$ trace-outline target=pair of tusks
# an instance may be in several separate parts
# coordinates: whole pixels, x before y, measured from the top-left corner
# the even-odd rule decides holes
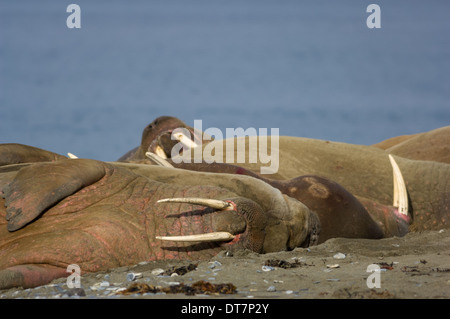
[[[187,148],[190,149],[198,147],[199,145],[192,140],[185,134],[182,132],[174,132],[173,131],[172,136],[181,143]],[[166,154],[161,146],[157,145],[155,149],[155,151],[156,155],[157,155],[163,159],[167,159],[167,155]]]
[[[399,213],[408,216],[408,197],[405,183],[400,170],[394,158],[389,153],[389,157],[393,170],[393,181],[394,187],[393,206],[398,208]],[[189,235],[185,236],[156,236],[156,239],[166,241],[189,242],[214,242],[229,241],[235,238],[233,234],[226,232],[212,232],[212,233]],[[193,198],[170,198],[157,201],[157,203],[185,203],[199,205],[221,210],[233,210],[232,206],[229,202],[211,199]]]
[[[160,240],[167,241],[190,242],[216,242],[229,241],[235,238],[235,235],[228,232],[212,232],[210,233],[200,234],[181,236],[156,236],[155,238]],[[233,210],[233,205],[229,202],[220,200],[199,198],[169,198],[167,199],[158,200],[157,203],[183,203],[196,205],[200,205],[224,211],[225,210]]]

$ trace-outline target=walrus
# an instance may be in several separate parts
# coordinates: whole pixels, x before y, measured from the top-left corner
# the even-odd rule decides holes
[[[450,126],[447,126],[426,132],[409,135],[405,135],[388,139],[373,145],[374,146],[385,150],[391,154],[393,154],[410,159],[434,161],[450,164]]]
[[[10,164],[29,163],[34,162],[55,161],[60,160],[67,159],[67,157],[53,152],[30,146],[16,143],[12,143],[8,144],[1,144],[0,151],[0,166]]]
[[[392,210],[392,203],[399,202],[392,195],[393,181],[390,157],[394,156],[405,178],[409,216],[405,221],[410,220],[410,230],[434,229],[448,226],[449,214],[449,193],[447,180],[449,168],[450,149],[447,142],[450,137],[450,127],[444,127],[428,132],[392,138],[371,146],[358,145],[307,138],[282,136],[276,138],[277,146],[276,151],[279,155],[278,170],[271,174],[261,174],[261,167],[268,165],[262,162],[261,158],[250,160],[249,153],[258,154],[261,137],[237,137],[230,143],[226,140],[202,140],[201,164],[197,166],[198,160],[193,157],[199,154],[197,147],[190,155],[186,152],[167,160],[170,166],[191,165],[189,169],[219,172],[229,172],[229,168],[204,165],[206,163],[225,163],[239,166],[242,172],[251,172],[275,186],[274,180],[287,182],[292,179],[310,175],[337,183],[358,199],[373,218],[385,225],[398,223],[398,230],[394,228],[387,233],[403,233],[404,222],[399,220],[398,210]],[[273,153],[271,137],[264,137],[264,141],[268,146],[268,153]],[[245,155],[242,163],[237,162],[237,153]],[[242,143],[246,147],[243,151],[237,147]],[[222,152],[222,158],[217,159],[218,150]],[[389,222],[381,222],[387,215]],[[235,160],[230,163],[226,162],[230,158]],[[227,148],[228,144],[233,145],[232,149]],[[151,161],[146,163],[155,163],[155,157]],[[232,167],[230,171],[240,171]],[[217,151],[212,156],[211,150]]]
[[[331,238],[341,237],[350,238],[366,238],[375,239],[396,236],[402,236],[406,234],[411,220],[408,215],[399,213],[397,202],[390,205],[385,205],[363,198],[358,198],[334,181],[314,175],[304,175],[288,180],[277,180],[268,178],[237,165],[222,163],[175,163],[167,158],[167,165],[179,169],[207,172],[246,175],[261,180],[278,189],[285,194],[300,201],[317,214],[321,223],[321,232],[318,243],[321,243]],[[401,184],[405,181],[394,181]],[[405,192],[403,196],[408,196]]]
[[[235,138],[232,144],[235,149],[223,149],[228,145],[226,140],[216,140],[210,143],[206,139],[202,144],[202,164],[194,163],[193,153],[190,161],[173,163],[173,159],[168,159],[168,165],[187,169],[217,172],[224,172],[251,175],[264,180],[289,195],[305,201],[299,194],[293,194],[286,190],[294,188],[277,184],[276,180],[285,183],[302,176],[313,176],[323,184],[331,182],[335,183],[357,198],[373,219],[384,228],[385,236],[405,234],[405,225],[411,224],[411,229],[431,229],[448,226],[448,193],[445,179],[438,176],[448,174],[448,167],[429,163],[409,162],[407,158],[398,157],[404,156],[416,159],[411,153],[399,152],[392,148],[407,142],[408,146],[403,149],[417,150],[422,146],[425,150],[419,159],[444,163],[450,152],[445,142],[450,132],[449,126],[435,130],[411,136],[393,138],[373,146],[354,145],[345,143],[294,137],[280,137],[279,154],[280,159],[279,170],[272,174],[259,174],[264,163],[251,161],[249,155],[255,145],[260,145],[259,137],[245,137]],[[389,190],[393,185],[390,163],[391,151],[397,160],[411,167],[407,171],[406,183],[409,188],[403,200],[403,210],[409,210],[409,214],[399,214],[399,209],[393,209],[393,203],[399,204]],[[245,163],[234,163],[234,167],[227,167],[227,161],[229,157],[237,159],[238,146],[240,142],[245,142]],[[210,153],[204,150],[222,150],[223,158],[216,164],[217,154],[209,158]],[[431,211],[426,204],[426,192],[437,205]],[[437,176],[440,180],[434,183],[437,193],[425,186]],[[269,137],[268,145],[273,145]],[[150,163],[155,162],[155,156]],[[414,199],[411,204],[411,194]]]
[[[304,175],[314,175],[331,180],[339,184],[356,197],[385,205],[390,205],[394,202],[392,168],[388,152],[373,146],[367,146],[307,138],[280,136],[278,140],[279,168],[276,173],[263,175],[267,178],[278,180],[288,180]],[[438,162],[408,159],[398,156],[394,156],[405,181],[408,196],[409,212],[413,221],[410,229],[421,230],[447,228],[449,224],[450,188],[450,164]],[[240,142],[245,146],[246,153],[244,162],[236,164],[258,174],[261,167],[265,164],[258,161],[251,163],[249,159],[250,147],[259,144],[251,139],[259,140],[257,136],[235,138],[235,149],[223,149],[222,163],[226,163],[226,159],[235,156],[238,151],[237,146]],[[224,147],[225,142],[216,140],[206,145],[210,149]],[[203,160],[207,159],[208,151],[203,156]],[[272,145],[270,136],[267,145]]]
[[[141,144],[120,157],[117,161],[137,161],[146,159],[145,153],[150,151],[150,152],[154,153],[163,158],[171,158],[171,151],[174,145],[178,143],[189,143],[189,147],[194,147],[196,138],[202,139],[202,133],[197,132],[178,118],[169,116],[160,116],[145,127],[142,134]],[[173,131],[176,129],[184,129],[188,131],[191,138],[189,138],[181,132],[177,133]],[[174,139],[171,138],[173,133]]]
[[[320,228],[320,223],[315,213],[298,201],[282,194],[276,189],[264,182],[247,176],[208,173],[178,170],[156,166],[120,163],[108,163],[87,159],[68,159],[60,161],[0,166],[0,187],[2,194],[0,201],[0,289],[20,286],[29,287],[45,284],[53,279],[68,275],[65,270],[69,264],[78,264],[84,273],[98,271],[137,263],[144,260],[173,259],[185,259],[196,260],[209,259],[223,249],[249,249],[259,253],[271,252],[316,244]]]

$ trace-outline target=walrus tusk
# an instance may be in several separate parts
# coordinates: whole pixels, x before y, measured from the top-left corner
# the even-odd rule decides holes
[[[228,232],[213,232],[211,233],[201,234],[181,236],[156,236],[155,238],[160,240],[167,241],[190,242],[212,242],[225,241],[229,241],[235,238],[236,237],[232,234]]]
[[[71,159],[77,159],[79,158],[75,155],[71,153],[67,153],[68,157]]]
[[[180,132],[174,132],[173,135],[176,139],[184,145],[189,148],[194,148],[198,147],[198,144],[193,141],[187,136],[184,133]]]
[[[151,152],[146,152],[145,155],[154,162],[160,166],[172,168],[174,168],[173,165],[172,165],[163,158],[162,158],[156,154]]]
[[[161,146],[157,145],[155,151],[156,155],[157,155],[162,158],[165,159],[167,159],[167,156]]]
[[[233,205],[227,201],[211,199],[199,198],[168,198],[166,199],[162,199],[157,201],[157,203],[163,203],[167,202],[174,203],[186,203],[191,204],[200,205],[217,209],[224,210],[233,210]]]
[[[393,175],[394,193],[393,206],[398,208],[399,213],[404,215],[408,215],[408,197],[405,183],[401,172],[394,158],[389,154],[389,158],[393,169]]]

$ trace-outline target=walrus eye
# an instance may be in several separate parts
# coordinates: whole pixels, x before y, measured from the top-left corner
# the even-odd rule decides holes
[[[212,232],[210,233],[200,234],[181,236],[157,236],[154,238],[165,241],[190,242],[210,242],[229,241],[234,239],[236,236],[228,232]],[[231,202],[220,200],[200,198],[168,198],[166,199],[162,199],[157,201],[157,203],[184,203],[204,206],[216,209],[225,210],[234,210],[234,206]]]

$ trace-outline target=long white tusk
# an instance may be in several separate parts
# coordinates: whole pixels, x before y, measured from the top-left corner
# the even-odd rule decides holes
[[[393,206],[398,208],[398,210],[401,214],[408,215],[408,197],[405,183],[401,172],[394,158],[389,154],[389,158],[393,169],[393,175],[394,193]]]
[[[165,159],[167,159],[167,156],[161,146],[157,145],[155,151],[156,155],[157,155],[162,158]]]
[[[163,158],[162,158],[154,153],[150,152],[146,152],[145,155],[150,159],[160,166],[172,168],[175,168],[170,163]]]
[[[67,153],[68,157],[71,159],[77,159],[79,158],[75,155],[71,153]]]
[[[210,242],[227,241],[231,240],[235,238],[235,236],[228,232],[213,232],[211,233],[201,234],[181,236],[157,236],[154,238],[165,241],[190,242]]]
[[[198,144],[193,141],[187,136],[184,133],[180,132],[174,132],[173,135],[176,139],[188,148],[194,148],[198,147]]]
[[[157,203],[185,203],[189,204],[200,205],[217,209],[224,210],[233,210],[233,206],[228,202],[227,201],[211,199],[199,198],[168,198],[166,199],[162,199],[157,201]]]

